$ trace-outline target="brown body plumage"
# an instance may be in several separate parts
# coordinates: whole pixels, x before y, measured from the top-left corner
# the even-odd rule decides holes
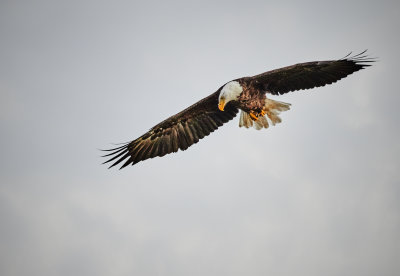
[[[249,77],[245,77],[237,80],[242,87],[244,91],[239,95],[238,102],[238,107],[242,110],[248,113],[252,111],[259,113],[261,112],[265,104],[266,94],[261,83],[256,79]]]
[[[122,163],[121,169],[129,164],[133,165],[141,161],[158,156],[162,156],[179,150],[185,150],[230,120],[234,118],[240,109],[242,112],[240,120],[240,126],[248,127],[253,124],[256,129],[269,126],[266,117],[274,124],[280,122],[279,112],[288,110],[290,104],[283,103],[268,99],[266,93],[276,95],[287,93],[291,91],[307,89],[331,84],[353,73],[370,65],[374,60],[364,56],[365,51],[352,57],[347,56],[339,60],[321,61],[302,63],[270,71],[251,77],[240,78],[230,82],[221,87],[214,93],[175,115],[163,121],[152,128],[142,136],[117,148],[106,150],[111,152],[104,156],[111,158],[104,163],[113,162],[111,167]],[[222,103],[221,95],[226,96],[235,95],[229,102],[224,98]],[[234,91],[227,91],[228,84],[233,84]]]

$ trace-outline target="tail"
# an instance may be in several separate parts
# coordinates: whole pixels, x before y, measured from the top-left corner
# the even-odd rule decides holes
[[[280,112],[289,110],[291,104],[277,101],[269,99],[265,99],[265,104],[263,110],[267,116],[259,116],[255,122],[248,113],[242,110],[240,116],[239,127],[245,126],[244,127],[248,128],[253,126],[255,129],[259,130],[263,128],[269,128],[269,122],[274,125],[282,121],[279,116]]]

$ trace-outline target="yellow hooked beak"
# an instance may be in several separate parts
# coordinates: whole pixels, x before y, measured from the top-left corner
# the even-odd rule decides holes
[[[224,111],[225,101],[224,99],[221,99],[219,102],[218,106],[219,110]]]

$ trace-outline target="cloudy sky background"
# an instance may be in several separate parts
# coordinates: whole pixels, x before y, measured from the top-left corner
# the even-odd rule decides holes
[[[400,269],[400,179],[399,50],[400,6],[397,1],[214,1],[13,1],[3,0],[0,4],[0,151],[0,275],[368,275],[396,275]],[[378,63],[331,86],[282,96],[278,99],[292,103],[292,109],[282,115],[283,123],[264,131],[239,129],[237,118],[185,152],[146,161],[120,171],[101,165],[100,149],[136,138],[160,121],[215,91],[218,87],[229,80],[304,61],[341,58],[350,51],[359,52],[368,48],[370,56],[380,58]]]

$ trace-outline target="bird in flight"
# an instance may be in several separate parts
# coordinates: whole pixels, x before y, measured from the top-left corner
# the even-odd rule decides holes
[[[281,122],[280,112],[290,110],[290,104],[267,98],[266,94],[271,95],[281,95],[292,91],[309,89],[333,83],[353,73],[371,65],[375,60],[366,56],[365,52],[352,56],[348,55],[343,58],[336,60],[316,61],[297,64],[270,71],[250,77],[243,77],[228,82],[222,86],[215,92],[180,112],[170,117],[153,127],[147,132],[138,138],[121,146],[106,151],[110,152],[102,157],[110,158],[104,163],[111,163],[110,168],[120,164],[120,169],[147,159],[165,155],[179,150],[183,151],[235,117],[240,109],[239,127],[262,129]]]

